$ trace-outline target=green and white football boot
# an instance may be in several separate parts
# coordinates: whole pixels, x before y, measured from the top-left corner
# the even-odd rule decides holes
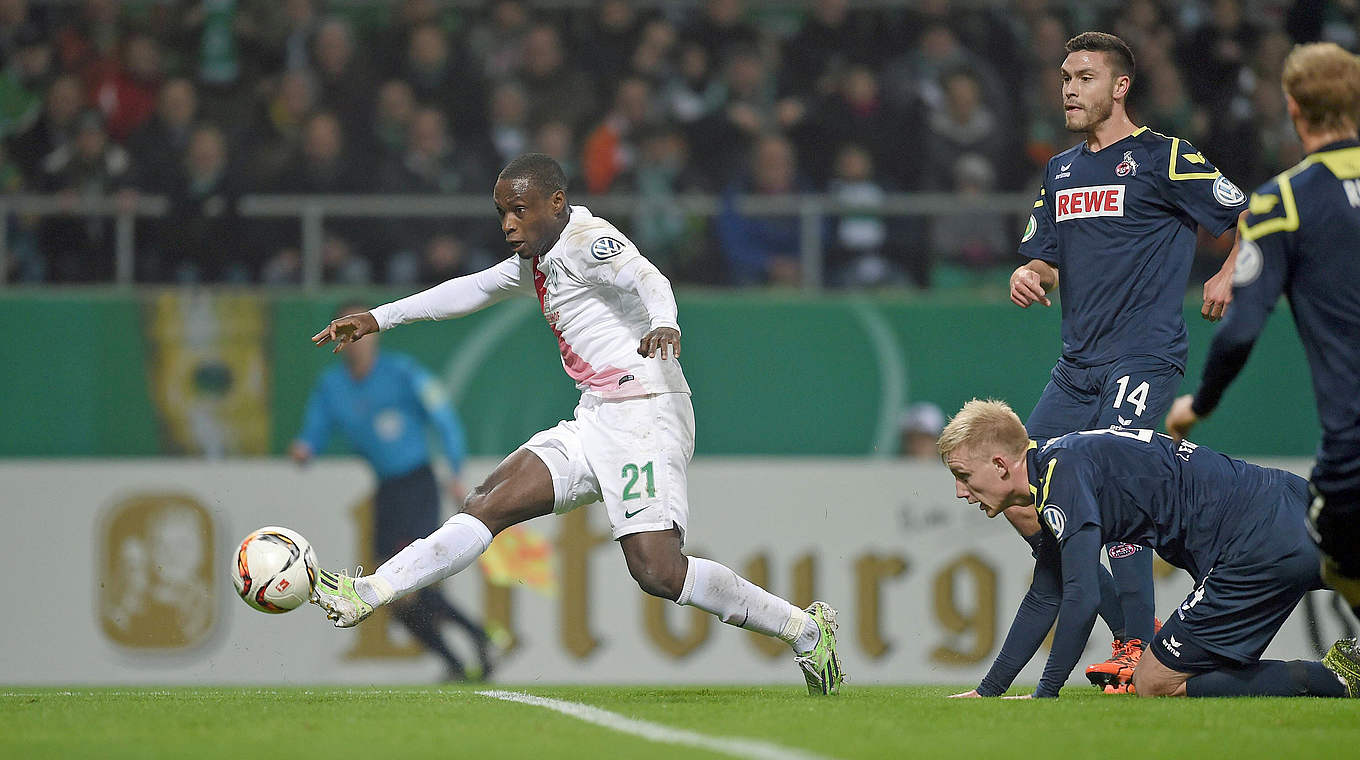
[[[803,672],[810,695],[832,695],[840,692],[845,676],[838,657],[835,633],[837,627],[836,618],[836,610],[822,601],[814,601],[805,611],[817,624],[821,633],[816,647],[811,651],[796,657],[795,661]]]
[[[1357,649],[1357,638],[1345,638],[1334,643],[1322,660],[1322,664],[1333,672],[1345,682],[1348,696],[1352,698],[1360,697],[1360,653]]]
[[[323,570],[319,570],[311,602],[325,610],[327,618],[333,621],[337,628],[353,627],[368,617],[375,608],[361,599],[354,588],[354,578],[344,571],[337,574]],[[356,569],[356,577],[362,573],[362,566]]]

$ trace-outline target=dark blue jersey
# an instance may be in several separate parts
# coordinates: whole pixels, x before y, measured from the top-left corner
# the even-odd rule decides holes
[[[1181,311],[1199,225],[1217,237],[1232,227],[1247,198],[1188,142],[1143,129],[1094,153],[1084,142],[1052,158],[1046,168],[1042,187],[1019,248],[1020,255],[1058,267],[1062,320],[1063,357],[1082,367],[1095,366],[1136,354],[1160,357],[1184,371],[1188,341]]]
[[[1249,211],[1240,228],[1241,245],[1234,275],[1234,300],[1212,343],[1202,383],[1193,406],[1198,414],[1210,413],[1242,365],[1282,292],[1287,294],[1309,363],[1323,435],[1313,476],[1314,485],[1325,494],[1360,493],[1360,287],[1360,142],[1350,140],[1328,145],[1258,189],[1251,197]]]
[[[1297,493],[1298,516],[1300,524],[1305,519],[1306,491],[1304,480],[1287,472],[1256,466],[1186,441],[1178,443],[1151,430],[1114,429],[1077,432],[1055,438],[1028,452],[1030,485],[1043,526],[1059,547],[1057,568],[1040,553],[1036,573],[1052,573],[1061,578],[1062,600],[1053,647],[1037,695],[1053,697],[1076,665],[1088,638],[1099,597],[1098,570],[1102,545],[1117,541],[1152,547],[1170,563],[1201,579],[1229,545],[1240,537],[1271,528],[1277,518],[1276,509],[1250,509],[1262,494]]]

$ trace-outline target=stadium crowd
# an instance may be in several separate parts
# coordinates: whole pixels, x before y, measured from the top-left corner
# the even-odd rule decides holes
[[[76,3],[0,0],[0,189],[66,196],[160,194],[170,199],[167,215],[138,222],[137,281],[296,283],[302,271],[298,220],[239,217],[237,201],[243,194],[485,194],[488,218],[326,219],[323,255],[326,282],[429,283],[479,269],[506,255],[488,201],[495,174],[510,158],[529,149],[549,153],[568,169],[574,194],[629,193],[638,211],[620,223],[646,254],[678,282],[742,285],[799,282],[799,219],[743,216],[732,199],[741,194],[826,193],[866,210],[831,219],[824,229],[828,284],[845,287],[909,284],[928,288],[939,261],[980,269],[1010,264],[1019,229],[1009,216],[882,217],[872,211],[886,192],[1031,193],[1046,159],[1080,139],[1064,130],[1057,68],[1070,35],[1094,27],[1123,36],[1138,57],[1131,109],[1140,124],[1192,140],[1238,186],[1253,187],[1301,158],[1279,87],[1281,63],[1294,42],[1327,39],[1356,50],[1360,6],[1339,0],[1086,3],[1037,0],[962,5],[935,0],[853,9],[847,0],[776,4],[724,0],[647,4],[603,0],[589,8],[516,0],[444,5],[434,0],[326,4],[321,0],[85,0]],[[113,223],[108,217],[12,217],[6,220],[11,282],[105,282],[112,277]],[[723,199],[715,218],[689,216],[669,201],[687,192],[712,193]]]

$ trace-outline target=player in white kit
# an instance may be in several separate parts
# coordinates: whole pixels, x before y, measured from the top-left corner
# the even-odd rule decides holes
[[[694,450],[695,430],[690,391],[678,361],[680,341],[676,304],[668,280],[610,223],[566,202],[564,171],[550,156],[530,153],[515,158],[501,171],[493,191],[504,236],[515,255],[495,266],[363,313],[336,319],[312,339],[318,346],[334,341],[336,351],[366,335],[409,322],[460,317],[514,294],[536,295],[559,346],[563,367],[583,393],[573,418],[537,434],[502,461],[468,497],[461,511],[428,537],[413,542],[370,575],[352,578],[343,573],[320,572],[314,598],[338,627],[354,626],[378,607],[469,567],[502,529],[542,515],[565,512],[596,501],[604,501],[614,538],[621,546],[631,575],[646,593],[710,612],[726,623],[782,639],[791,644],[811,694],[837,694],[843,681],[835,640],[835,610],[820,601],[803,610],[740,577],[725,565],[681,553],[688,517],[686,472]]]

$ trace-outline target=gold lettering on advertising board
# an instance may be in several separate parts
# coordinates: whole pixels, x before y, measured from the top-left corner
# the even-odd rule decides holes
[[[881,613],[883,598],[881,587],[884,581],[903,575],[909,567],[904,557],[867,554],[859,557],[854,563],[858,617],[857,626],[858,639],[864,652],[875,659],[885,656],[891,648],[891,642],[882,634]]]
[[[949,642],[936,646],[931,653],[931,661],[952,665],[971,665],[981,662],[989,656],[995,646],[997,607],[997,579],[995,571],[976,554],[969,553],[961,556],[945,566],[936,575],[934,581],[934,608],[937,620],[946,631],[954,635]],[[957,597],[960,578],[966,578],[974,588],[972,608],[961,609]],[[956,646],[960,639],[971,638],[971,644],[961,649]]]
[[[560,600],[560,634],[562,643],[567,652],[578,659],[587,658],[600,644],[599,639],[591,632],[589,624],[590,603],[589,582],[589,555],[597,546],[611,542],[609,531],[592,531],[589,526],[588,509],[577,509],[558,518],[561,526],[557,538],[557,545],[562,581],[562,594]]]

